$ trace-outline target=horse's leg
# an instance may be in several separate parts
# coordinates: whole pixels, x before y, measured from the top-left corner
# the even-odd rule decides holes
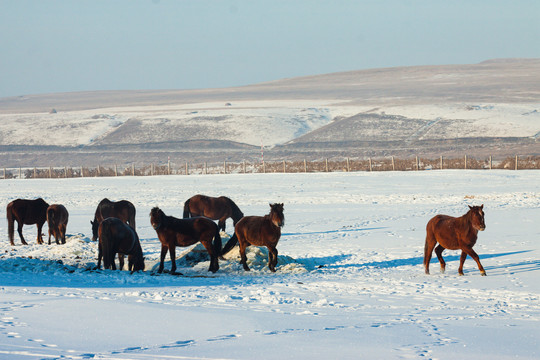
[[[465,260],[467,256],[467,254],[463,248],[462,251],[460,258],[460,265],[458,269],[458,273],[461,277],[462,276],[464,275],[463,271],[463,267]]]
[[[28,244],[25,240],[23,236],[22,230],[23,228],[23,222],[22,220],[17,222],[18,225],[17,230],[20,237],[21,241],[23,245],[28,245]]]
[[[160,260],[160,264],[158,269],[158,273],[162,273],[164,268],[164,262],[168,249],[168,247],[164,245],[162,245],[161,250]]]
[[[243,238],[242,236],[238,236],[239,250],[241,258],[241,262],[245,271],[250,271],[250,269],[247,264],[246,248],[248,244],[247,243]]]
[[[275,267],[277,264],[277,254],[278,252],[276,248],[274,247],[269,247],[268,245],[269,257],[268,264],[269,268],[272,272],[276,272]]]
[[[442,256],[442,252],[446,249],[439,244],[435,249],[435,252],[440,263],[440,267],[441,273],[444,273],[445,271],[445,266],[446,264]]]
[[[219,219],[218,224],[218,226],[219,230],[224,232],[225,230],[226,225],[226,221],[227,217]]]
[[[62,244],[65,244],[66,242],[66,226],[67,225],[63,224],[60,226],[61,230],[61,240]]]
[[[170,274],[173,275],[182,275],[181,273],[177,273],[176,270],[177,267],[176,264],[175,254],[176,244],[172,244],[172,246],[169,246],[169,251],[171,262],[171,269]]]
[[[124,254],[118,253],[119,263],[119,270],[123,270],[124,264],[125,263],[124,260]]]
[[[480,262],[478,254],[471,248],[465,248],[465,250],[469,256],[474,259],[478,266],[480,272],[482,276],[486,276],[487,275],[481,263]]]
[[[437,243],[433,234],[429,228],[428,228],[426,236],[425,246],[424,253],[424,260],[425,274],[429,274],[429,267],[432,255],[433,249]]]
[[[214,273],[218,271],[219,267],[218,258],[217,259],[217,254],[214,253],[211,241],[211,238],[209,241],[207,240],[200,241],[203,245],[207,251],[210,257],[210,264],[209,271],[213,272]]]
[[[39,244],[43,244],[42,231],[43,223],[39,224],[38,222],[37,227],[37,233],[38,231],[37,238],[37,243]]]
[[[48,238],[48,245],[51,245],[51,240],[52,230],[50,227],[48,230],[49,237]]]
[[[95,270],[100,269],[101,265],[102,255],[102,249],[101,242],[99,242],[98,245],[98,260],[97,265],[95,269]]]

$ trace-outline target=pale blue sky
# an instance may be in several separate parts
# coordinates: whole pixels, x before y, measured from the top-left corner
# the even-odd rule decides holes
[[[477,63],[487,59],[513,57],[540,58],[540,0],[469,0],[465,1],[419,0],[326,1],[306,0],[213,0],[0,0],[0,97],[41,93],[92,90],[147,89],[186,89],[236,86],[291,77],[373,68],[416,65],[457,64]]]

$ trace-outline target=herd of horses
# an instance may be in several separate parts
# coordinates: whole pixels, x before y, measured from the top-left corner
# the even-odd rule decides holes
[[[238,244],[241,262],[245,271],[251,270],[247,264],[246,249],[250,245],[268,247],[268,268],[275,273],[278,260],[277,245],[281,235],[281,229],[284,225],[284,203],[270,204],[270,212],[263,216],[245,216],[236,204],[226,196],[212,197],[198,194],[188,199],[184,206],[183,219],[167,215],[156,206],[150,210],[150,222],[161,243],[160,263],[158,273],[164,272],[164,261],[168,251],[171,262],[170,274],[178,275],[176,264],[176,247],[186,247],[199,242],[204,246],[210,257],[209,271],[216,273],[219,268],[219,260]],[[98,204],[92,222],[92,241],[98,241],[98,259],[96,269],[100,269],[102,260],[105,269],[116,269],[115,258],[118,253],[120,270],[124,265],[124,256],[128,256],[128,269],[132,272],[145,270],[142,248],[136,230],[135,218],[136,212],[134,204],[126,200],[114,202],[105,198]],[[485,229],[483,205],[479,206],[470,206],[467,213],[459,217],[438,214],[427,222],[424,255],[424,272],[429,275],[429,265],[434,249],[440,264],[441,272],[445,271],[445,262],[441,254],[445,249],[462,251],[458,273],[463,276],[463,264],[468,254],[475,260],[482,276],[486,274],[477,254],[473,249],[477,239],[478,232]],[[66,228],[69,216],[67,209],[61,204],[48,205],[43,199],[39,198],[34,200],[18,199],[9,203],[6,209],[10,244],[14,245],[14,221],[18,224],[17,230],[22,244],[27,245],[22,232],[23,225],[37,224],[37,244],[43,244],[42,233],[43,224],[47,221],[49,229],[49,246],[53,235],[57,244],[65,244]],[[224,231],[227,218],[233,219],[234,234],[223,247],[220,231]]]

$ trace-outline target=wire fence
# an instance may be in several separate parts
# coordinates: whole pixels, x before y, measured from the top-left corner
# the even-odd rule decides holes
[[[491,157],[481,159],[465,156],[458,158],[426,158],[420,157],[401,159],[392,157],[371,159],[346,158],[340,159],[309,161],[304,160],[296,161],[287,160],[273,161],[247,162],[196,163],[168,161],[164,164],[150,164],[142,166],[128,165],[102,165],[92,166],[32,167],[2,168],[1,179],[64,178],[93,177],[138,176],[173,175],[218,174],[267,173],[297,173],[374,171],[415,171],[445,169],[504,169],[511,170],[540,169],[540,156],[517,156],[500,159],[495,159]]]

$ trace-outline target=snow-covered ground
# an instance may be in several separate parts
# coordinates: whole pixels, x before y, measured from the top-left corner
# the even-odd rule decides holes
[[[241,101],[229,103],[199,103],[165,106],[137,106],[71,111],[59,111],[55,113],[0,114],[0,139],[3,145],[39,145],[78,146],[98,143],[120,127],[132,125],[118,136],[104,142],[116,144],[131,144],[151,142],[178,141],[198,139],[235,141],[257,146],[272,146],[285,143],[331,123],[334,119],[347,117],[366,112],[376,114],[399,115],[411,119],[428,120],[431,127],[441,120],[449,121],[444,132],[437,131],[424,133],[423,138],[430,139],[472,137],[537,137],[540,132],[540,104],[469,104],[465,103],[395,106],[363,106],[351,105],[341,100],[292,100],[274,101]],[[414,121],[406,122],[383,134],[384,139],[397,138],[405,131],[418,126]],[[29,132],[32,128],[40,131]]]
[[[540,179],[538,171],[440,171],[413,172],[219,175],[23,180],[0,180],[0,217],[5,219],[5,205],[13,199],[42,197],[50,203],[63,203],[70,212],[67,245],[35,245],[36,226],[24,226],[24,234],[31,245],[22,247],[16,234],[16,247],[9,246],[6,220],[0,221],[0,346],[0,359],[359,359],[419,358],[434,359],[538,359],[540,355],[540,226]],[[179,270],[186,276],[156,275],[152,271],[159,258],[159,241],[149,223],[149,210],[159,205],[166,214],[181,217],[184,200],[197,193],[230,196],[248,216],[268,213],[270,201],[285,203],[285,226],[278,248],[280,257],[276,274],[267,269],[263,251],[251,248],[249,273],[245,273],[235,257],[220,261],[220,269],[216,274],[208,273],[208,261],[191,266],[179,260]],[[147,271],[130,275],[128,271],[89,271],[96,264],[97,244],[90,241],[90,223],[95,207],[102,198],[131,200],[137,207],[137,228],[146,258]],[[445,251],[447,273],[439,274],[436,259],[432,260],[432,275],[424,275],[422,263],[426,222],[437,213],[460,216],[472,205],[484,204],[487,229],[480,233],[476,247],[488,276],[482,278],[472,258],[465,261],[465,276],[458,276],[459,251]],[[227,222],[227,233],[232,233],[232,222]]]

